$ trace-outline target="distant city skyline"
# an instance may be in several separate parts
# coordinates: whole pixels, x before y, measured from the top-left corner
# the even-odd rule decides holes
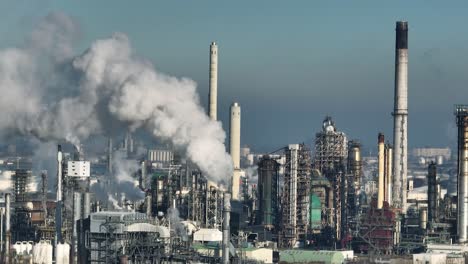
[[[468,75],[464,72],[468,67],[468,34],[466,13],[468,4],[461,2],[446,4],[433,1],[401,1],[377,4],[371,1],[361,1],[352,3],[299,1],[292,3],[258,1],[245,4],[236,3],[200,2],[152,2],[147,4],[119,1],[81,1],[77,4],[58,1],[31,2],[27,1],[2,1],[0,5],[0,14],[5,19],[0,26],[0,49],[21,44],[35,22],[52,11],[64,12],[77,20],[81,30],[75,48],[80,54],[94,39],[106,37],[117,31],[128,35],[138,55],[150,59],[158,70],[179,77],[186,77],[195,80],[202,105],[207,109],[208,93],[209,46],[212,40],[217,42],[219,49],[218,116],[228,137],[229,130],[229,105],[236,100],[242,105],[241,145],[249,145],[254,151],[271,151],[291,143],[305,142],[311,145],[326,115],[331,115],[338,129],[346,133],[349,139],[358,139],[366,148],[375,148],[378,132],[383,132],[387,140],[392,142],[392,121],[394,73],[395,20],[407,20],[409,25],[409,147],[436,146],[456,146],[456,133],[453,106],[468,100]]]

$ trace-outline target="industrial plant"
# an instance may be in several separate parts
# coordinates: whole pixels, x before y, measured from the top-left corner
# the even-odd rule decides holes
[[[1,149],[0,168],[2,174],[0,263],[117,263],[121,264],[198,263],[432,263],[468,263],[468,105],[454,105],[454,118],[458,131],[458,150],[452,152],[450,148],[416,148],[408,151],[408,62],[408,23],[399,20],[396,24],[394,108],[387,111],[394,117],[392,134],[378,133],[373,140],[376,144],[365,148],[378,151],[364,151],[359,135],[351,135],[331,116],[324,114],[324,119],[314,121],[313,142],[290,142],[268,152],[255,152],[242,144],[241,125],[241,102],[231,100],[227,141],[217,133],[222,128],[218,116],[217,94],[223,93],[223,87],[218,87],[218,56],[222,49],[213,41],[209,48],[209,92],[207,109],[193,120],[183,114],[199,111],[197,105],[187,107],[188,111],[182,114],[163,104],[143,110],[154,101],[143,101],[149,90],[145,90],[134,109],[150,118],[123,114],[118,117],[119,125],[111,128],[112,133],[98,136],[101,143],[76,143],[73,137],[48,139],[32,128],[16,130],[50,143],[53,147],[53,155],[43,155],[53,166],[38,163],[39,158],[31,153],[22,153],[12,144]],[[85,84],[94,87],[106,87],[115,71],[118,79],[131,80],[128,89],[160,77],[139,64],[133,62],[104,72],[105,77],[85,76]],[[145,76],[144,80],[120,77],[120,70],[134,63],[140,65],[137,74]],[[111,115],[125,108],[114,98],[98,99],[110,103]],[[156,139],[150,144],[136,131],[147,127]],[[125,42],[124,38],[116,36],[104,44]],[[182,101],[179,106],[188,104],[182,96],[169,102]],[[72,65],[79,65],[89,57],[83,56]],[[90,49],[97,52],[100,42]],[[110,89],[95,94],[115,92]],[[157,95],[164,97],[169,89]],[[88,127],[96,124],[83,122]]]

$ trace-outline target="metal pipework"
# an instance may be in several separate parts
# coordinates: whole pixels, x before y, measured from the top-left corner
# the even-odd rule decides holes
[[[241,110],[240,105],[235,101],[230,108],[230,154],[233,160],[234,170],[232,181],[232,189],[231,191],[233,200],[239,200],[240,182],[240,140],[241,114]]]
[[[231,195],[228,193],[224,193],[223,218],[223,238],[222,242],[223,244],[222,259],[222,263],[224,264],[228,264],[230,263],[229,259],[229,254],[230,232],[230,228],[229,224],[230,220],[231,205],[230,203]]]
[[[380,209],[383,207],[384,195],[384,174],[385,158],[384,139],[384,135],[381,133],[379,133],[378,138],[378,191],[377,208]]]
[[[394,129],[393,133],[394,139],[393,168],[394,172],[393,181],[393,193],[392,198],[394,207],[401,208],[402,213],[406,214],[407,207],[406,203],[407,195],[407,126],[408,104],[408,22],[398,21],[396,24],[396,43],[395,66],[395,83],[394,106],[393,117],[394,115]]]
[[[209,115],[211,120],[216,121],[217,119],[217,101],[218,67],[218,48],[216,43],[212,42],[210,46],[210,57],[209,80]]]
[[[457,231],[459,243],[466,243],[468,239],[468,169],[468,105],[459,105],[455,107],[455,112],[458,129],[458,179],[458,200],[457,209],[458,213],[457,224]]]

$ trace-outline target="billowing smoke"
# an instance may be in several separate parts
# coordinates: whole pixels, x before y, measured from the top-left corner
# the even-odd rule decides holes
[[[257,184],[258,180],[258,166],[256,165],[252,166],[250,166],[245,169],[245,174],[250,183],[253,184],[251,183]]]
[[[137,160],[129,160],[124,158],[124,152],[115,151],[113,155],[113,167],[115,174],[110,176],[115,178],[111,182],[112,188],[121,193],[124,193],[126,198],[133,201],[139,199],[144,199],[144,193],[138,186],[138,180],[131,176],[138,171],[139,167]]]
[[[219,122],[211,121],[201,106],[196,91],[196,84],[190,79],[173,77],[156,71],[151,63],[134,55],[129,39],[123,33],[116,33],[109,38],[95,41],[82,55],[73,56],[72,43],[77,31],[72,20],[62,14],[53,13],[44,19],[31,37],[39,44],[0,51],[0,113],[0,130],[9,133],[16,133],[35,136],[43,141],[66,140],[79,147],[81,141],[93,135],[109,134],[117,128],[134,130],[140,128],[145,129],[157,138],[169,142],[195,163],[210,180],[217,182],[225,182],[232,173],[232,162],[224,147],[225,134]]]
[[[6,192],[4,193],[10,192],[13,190],[12,185],[13,187],[12,178],[12,174],[15,172],[9,171],[1,171],[0,176],[0,192]]]

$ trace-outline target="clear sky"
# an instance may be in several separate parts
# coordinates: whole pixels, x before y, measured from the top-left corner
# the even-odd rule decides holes
[[[455,145],[456,135],[453,104],[468,102],[468,2],[464,1],[254,1],[213,1],[209,0],[133,1],[116,0],[44,1],[0,1],[0,48],[14,46],[23,41],[26,35],[40,18],[52,11],[61,11],[75,18],[81,28],[82,37],[76,47],[78,53],[84,50],[94,39],[108,36],[116,31],[126,33],[130,38],[138,54],[153,61],[158,70],[180,77],[184,76],[196,80],[203,105],[207,105],[209,45],[213,40],[219,44],[219,103],[218,116],[223,122],[224,129],[228,129],[229,105],[235,100],[242,105],[242,143],[262,151],[274,150],[289,143],[306,142],[311,144],[326,115],[331,115],[339,128],[352,139],[358,139],[368,147],[374,147],[379,130],[391,141],[394,76],[394,56],[395,20],[406,20],[409,24],[409,147]]]

